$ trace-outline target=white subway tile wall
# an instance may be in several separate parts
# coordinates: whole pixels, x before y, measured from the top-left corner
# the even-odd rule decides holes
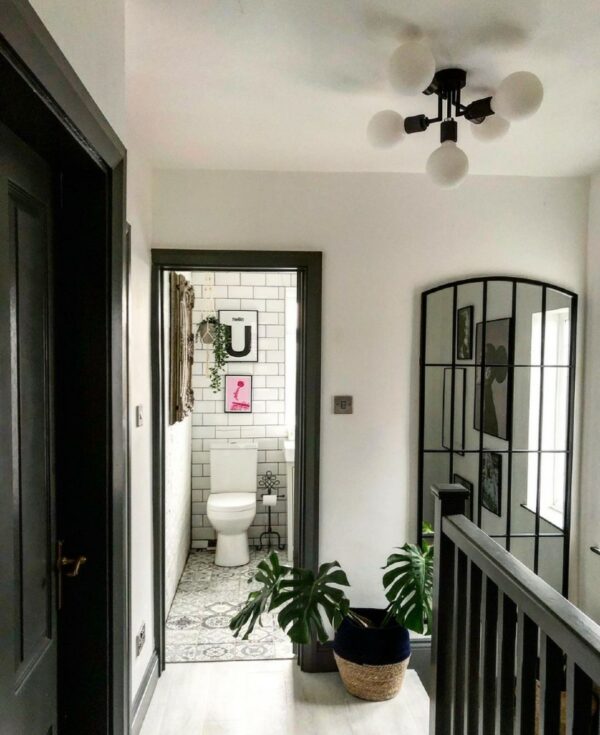
[[[253,410],[251,414],[225,414],[223,390],[216,394],[211,391],[207,368],[212,359],[210,348],[196,342],[192,379],[195,401],[192,419],[192,548],[205,548],[217,537],[206,515],[206,505],[210,491],[210,443],[216,439],[255,439],[259,445],[257,480],[269,469],[280,480],[279,493],[286,496],[286,469],[282,445],[288,434],[285,406],[285,298],[296,294],[296,274],[280,272],[198,272],[192,272],[192,282],[195,291],[194,330],[204,317],[221,309],[246,309],[258,311],[259,346],[259,361],[252,363],[228,363],[227,374],[253,375]],[[280,533],[283,544],[287,541],[287,523],[286,500],[279,500],[272,511],[272,528]],[[249,530],[250,545],[258,545],[259,536],[267,528],[267,513],[261,503],[259,490],[256,518]]]

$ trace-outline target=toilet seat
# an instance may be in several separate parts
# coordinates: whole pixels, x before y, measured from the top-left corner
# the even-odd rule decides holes
[[[219,511],[221,513],[233,513],[247,511],[255,508],[256,504],[256,494],[250,493],[222,492],[224,493],[214,493],[210,494],[207,503],[207,510]]]

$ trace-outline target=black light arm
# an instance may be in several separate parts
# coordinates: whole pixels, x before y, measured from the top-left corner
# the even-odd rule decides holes
[[[427,95],[436,94],[438,98],[438,115],[434,118],[429,118],[424,114],[407,117],[404,122],[405,133],[410,134],[425,131],[432,123],[441,123],[441,142],[448,140],[457,140],[457,124],[453,117],[463,117],[475,124],[480,124],[489,116],[494,114],[491,104],[492,97],[483,98],[475,101],[466,106],[461,103],[461,91],[466,85],[466,73],[463,69],[451,69],[437,71],[429,87],[423,93]],[[446,114],[444,117],[444,101],[446,105]]]
[[[425,114],[418,115],[405,118],[404,125],[406,133],[412,134],[410,133],[422,132],[426,130],[431,122]]]
[[[473,102],[466,107],[463,113],[465,118],[477,124],[482,122],[488,116],[495,114],[491,106],[492,97],[491,96]]]

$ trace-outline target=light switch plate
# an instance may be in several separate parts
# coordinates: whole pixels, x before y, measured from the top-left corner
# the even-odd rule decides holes
[[[353,396],[334,396],[334,414],[353,414]]]
[[[143,424],[143,407],[142,405],[138,405],[137,407],[136,405],[135,413],[136,427],[141,427]]]
[[[140,655],[142,649],[145,643],[146,637],[146,632],[145,623],[143,623],[136,637],[136,658]]]

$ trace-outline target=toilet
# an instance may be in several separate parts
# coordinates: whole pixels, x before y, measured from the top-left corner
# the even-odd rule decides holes
[[[210,449],[210,458],[211,486],[207,504],[207,515],[210,523],[217,533],[215,562],[217,566],[230,567],[245,565],[249,562],[248,530],[256,514],[257,470],[258,444],[251,442],[228,440],[212,442]]]

